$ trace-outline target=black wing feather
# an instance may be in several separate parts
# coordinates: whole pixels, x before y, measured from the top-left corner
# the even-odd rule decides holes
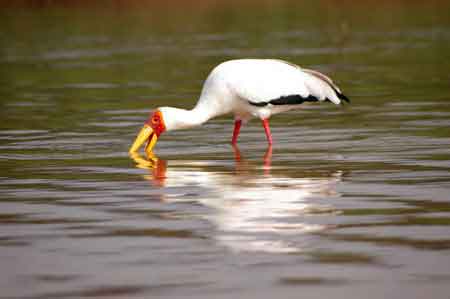
[[[311,95],[307,96],[308,97],[303,97],[299,95],[289,95],[287,96],[282,96],[276,99],[271,100],[267,102],[256,102],[248,101],[250,104],[259,107],[263,107],[269,104],[276,105],[296,105],[301,104],[305,102],[317,102],[318,100],[317,98]]]

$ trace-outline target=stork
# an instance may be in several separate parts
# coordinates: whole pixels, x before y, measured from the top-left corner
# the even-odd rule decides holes
[[[129,152],[134,153],[147,141],[145,151],[150,154],[160,135],[166,131],[188,128],[200,125],[212,118],[222,115],[232,113],[234,114],[234,128],[231,143],[236,145],[242,124],[255,117],[260,119],[264,128],[268,144],[272,145],[273,141],[269,125],[269,119],[271,115],[299,108],[304,102],[319,102],[328,101],[337,105],[350,101],[332,81],[329,77],[317,71],[304,68],[286,61],[274,59],[239,59],[224,62],[215,67],[211,72],[204,83],[200,97],[195,107],[190,110],[171,107],[160,107],[152,112],[130,148]]]

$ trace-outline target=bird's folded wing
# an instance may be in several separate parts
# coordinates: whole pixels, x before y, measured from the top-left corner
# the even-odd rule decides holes
[[[268,104],[279,105],[289,105],[300,104],[307,101],[323,101],[328,100],[336,104],[341,102],[338,96],[339,90],[328,77],[315,71],[304,71],[299,67],[289,64],[284,64],[281,68],[280,65],[284,63],[279,61],[275,61],[274,65],[264,65],[252,69],[251,73],[245,69],[240,72],[236,72],[228,86],[235,95],[257,106],[264,106]]]

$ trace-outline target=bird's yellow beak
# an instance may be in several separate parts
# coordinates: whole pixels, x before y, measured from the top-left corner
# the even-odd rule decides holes
[[[130,148],[129,150],[129,154],[137,152],[141,146],[144,142],[148,141],[148,142],[145,148],[145,152],[148,154],[152,152],[152,150],[156,143],[158,138],[157,134],[155,134],[154,129],[147,125],[144,125],[144,126],[140,131],[137,136],[134,142]]]

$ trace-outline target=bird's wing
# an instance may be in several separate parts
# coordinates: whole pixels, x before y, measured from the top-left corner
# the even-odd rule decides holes
[[[342,99],[340,91],[329,78],[319,72],[303,69],[296,65],[286,62],[278,60],[245,60],[233,66],[232,74],[229,81],[229,88],[239,97],[256,106],[264,106],[269,104],[276,105],[294,105],[309,101],[330,101],[336,104],[340,104]]]
[[[306,73],[311,75],[315,77],[321,81],[327,83],[332,90],[333,88],[334,93],[337,95],[338,99],[348,102],[350,102],[350,100],[343,94],[342,93],[337,85],[327,76],[317,71],[303,68],[302,70]]]

